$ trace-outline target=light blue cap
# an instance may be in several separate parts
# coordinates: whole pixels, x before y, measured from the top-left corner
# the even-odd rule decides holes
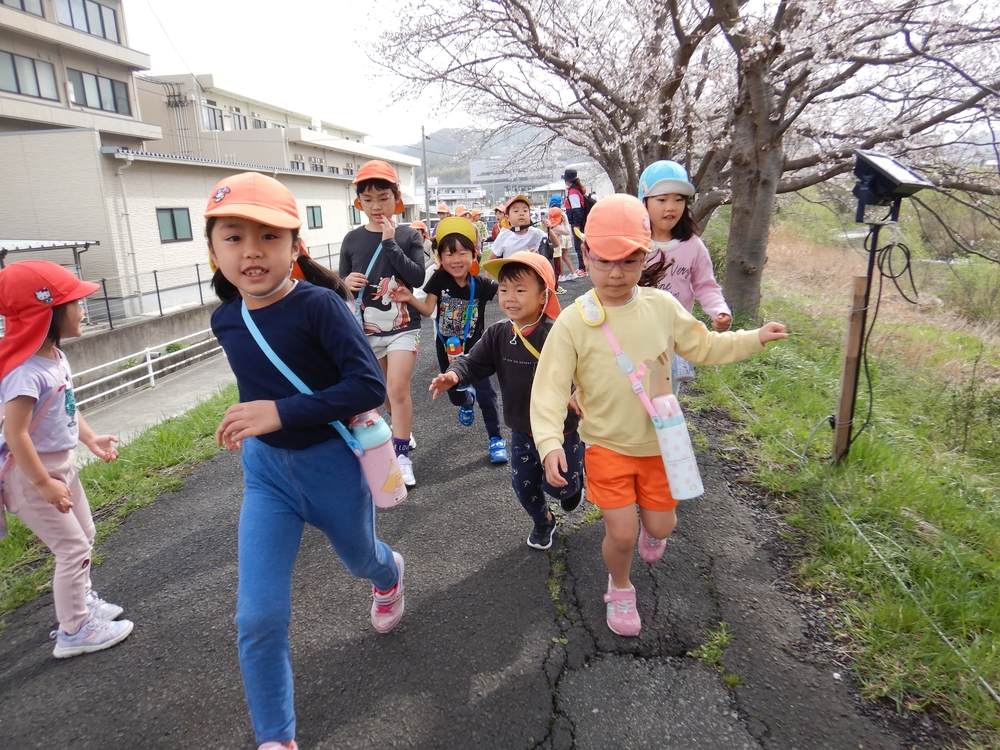
[[[689,181],[687,172],[681,164],[668,160],[659,160],[648,166],[641,174],[639,184],[639,199],[644,201],[648,197],[675,193],[689,197],[694,195],[696,191],[694,185]]]

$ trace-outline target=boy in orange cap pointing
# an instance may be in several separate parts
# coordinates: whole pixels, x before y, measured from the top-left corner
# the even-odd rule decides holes
[[[538,253],[515,252],[510,258],[489,260],[483,267],[499,281],[498,294],[500,308],[509,319],[492,324],[467,354],[451,364],[445,372],[434,379],[429,387],[435,398],[441,393],[455,387],[477,382],[495,374],[502,394],[504,421],[512,431],[509,446],[511,479],[515,495],[535,524],[526,543],[536,549],[550,549],[557,522],[546,504],[545,492],[559,500],[564,511],[573,511],[581,502],[583,472],[583,449],[577,432],[578,416],[571,408],[567,410],[563,425],[563,449],[567,457],[567,469],[562,475],[566,482],[564,487],[554,487],[544,480],[542,464],[531,433],[530,422],[530,397],[539,355],[560,308],[555,292],[555,279],[550,263]]]
[[[419,343],[420,314],[411,304],[394,302],[391,290],[401,287],[411,290],[423,284],[425,275],[423,237],[411,227],[394,225],[393,215],[402,213],[404,209],[396,171],[386,161],[374,160],[362,165],[354,179],[357,195],[355,206],[365,212],[368,223],[347,233],[341,247],[339,273],[350,290],[358,297],[364,330],[385,375],[388,393],[386,405],[392,416],[393,445],[405,484],[412,487],[416,484],[411,459],[413,410],[411,392],[411,379]]]

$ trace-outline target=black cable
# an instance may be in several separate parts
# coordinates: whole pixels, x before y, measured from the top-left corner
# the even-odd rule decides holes
[[[875,253],[875,264],[879,273],[879,281],[876,302],[871,319],[863,335],[861,356],[869,395],[868,413],[863,424],[849,439],[849,448],[870,424],[873,411],[874,393],[868,362],[868,346],[879,312],[884,279],[890,279],[904,299],[911,304],[918,304],[918,294],[912,272],[911,255],[909,248],[905,243],[893,241],[879,249],[874,249],[870,247],[875,231],[874,225],[865,240],[865,249],[870,253]],[[898,271],[894,270],[893,255],[895,251],[903,254],[903,265]],[[904,277],[908,278],[909,287],[913,294],[912,299],[900,284],[900,279]]]

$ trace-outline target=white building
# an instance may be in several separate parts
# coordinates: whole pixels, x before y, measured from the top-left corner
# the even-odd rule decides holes
[[[365,145],[363,134],[217,88],[211,76],[170,76],[156,81],[134,75],[151,67],[148,55],[129,48],[120,0],[0,0],[0,235],[20,247],[42,239],[56,246],[61,239],[81,238],[92,245],[75,259],[67,252],[20,253],[7,261],[39,257],[79,268],[84,278],[105,282],[113,318],[156,313],[203,299],[209,274],[202,213],[211,187],[228,175],[253,169],[275,177],[292,189],[304,220],[303,236],[316,257],[337,253],[344,234],[363,220],[353,205],[353,177],[359,165],[375,157],[390,161],[398,171],[411,219],[414,201],[413,170],[420,160]]]

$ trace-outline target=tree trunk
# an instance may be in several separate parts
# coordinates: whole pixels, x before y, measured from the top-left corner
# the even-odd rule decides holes
[[[723,288],[726,299],[734,313],[758,319],[761,283],[765,262],[770,225],[784,160],[783,151],[776,127],[759,105],[756,112],[748,94],[743,94],[735,111],[731,160],[733,165],[731,181],[732,211]]]

